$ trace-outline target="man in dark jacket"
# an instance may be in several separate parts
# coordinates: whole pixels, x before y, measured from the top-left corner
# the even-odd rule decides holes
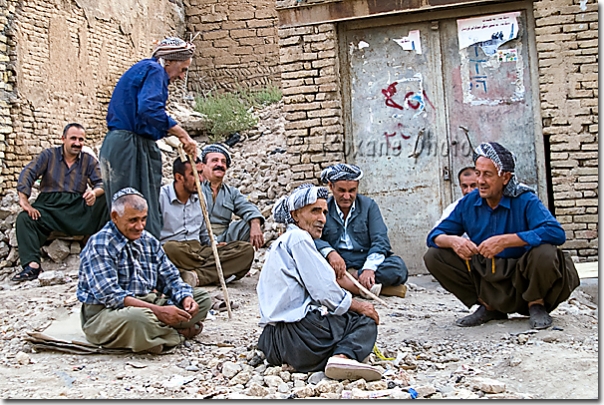
[[[388,236],[388,231],[376,202],[370,198],[357,194],[359,181],[364,173],[356,165],[339,164],[329,167],[321,173],[321,182],[328,184],[333,196],[329,198],[327,221],[320,239],[315,240],[316,247],[328,261],[336,273],[337,280],[340,286],[355,294],[360,294],[359,290],[343,273],[348,269],[354,277],[358,279],[359,283],[375,294],[405,296],[406,289],[404,285],[408,275],[407,267],[401,258],[393,254]]]

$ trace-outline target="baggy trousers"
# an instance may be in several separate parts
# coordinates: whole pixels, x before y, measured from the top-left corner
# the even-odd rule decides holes
[[[122,130],[114,130],[108,132],[103,142],[99,155],[102,174],[108,207],[111,208],[111,201],[114,194],[121,189],[127,187],[132,187],[143,194],[148,204],[148,215],[145,229],[158,239],[163,225],[163,220],[160,210],[159,199],[162,177],[162,163],[161,152],[154,140],[148,139],[131,132]]]
[[[200,286],[220,283],[217,271],[216,264],[211,246],[202,246],[198,240],[191,240],[189,241],[168,241],[163,246],[164,251],[170,260],[180,271],[195,271],[199,279]],[[245,276],[249,270],[254,258],[254,249],[249,242],[236,241],[217,248],[223,272],[225,279],[235,274],[235,279],[239,279]]]
[[[390,255],[378,266],[375,272],[375,282],[384,286],[396,286],[406,283],[408,276],[408,269],[402,258],[396,255]],[[367,257],[366,253],[346,251],[344,250],[337,251],[345,261],[347,268],[353,268],[358,270],[358,277],[362,272],[362,268]]]
[[[194,288],[193,299],[199,304],[199,311],[190,321],[182,323],[174,327],[169,326],[158,320],[158,319],[149,308],[127,307],[119,309],[109,309],[102,305],[82,304],[80,317],[82,328],[88,341],[93,344],[108,348],[115,348],[130,349],[134,352],[141,352],[162,344],[167,347],[175,346],[184,341],[184,337],[178,333],[176,329],[188,328],[205,319],[211,305],[211,299],[208,293],[202,289]],[[161,306],[166,305],[167,299],[155,293],[150,293],[144,296],[135,297],[141,300]]]
[[[470,272],[465,262],[452,249],[442,248],[430,248],[424,256],[425,265],[429,271],[447,291],[452,293],[469,308],[481,299],[488,305],[501,312],[528,315],[528,302],[543,299],[546,310],[550,312],[566,299],[579,284],[579,277],[569,254],[551,245],[545,244],[531,249],[518,259],[508,258],[495,258],[494,274],[492,260],[476,254],[470,261]]]
[[[300,372],[304,372],[324,370],[328,358],[337,354],[343,354],[354,360],[363,361],[372,351],[377,338],[377,326],[374,320],[366,316],[350,311],[342,315],[336,315],[328,314],[324,316],[317,310],[308,312],[304,318],[296,322],[281,322],[266,325],[259,339],[258,348],[264,353],[269,364],[274,366],[287,364]]]
[[[248,222],[242,219],[240,220],[232,221],[224,231],[216,236],[216,243],[223,242],[244,241],[249,242],[250,238],[250,234],[251,228]]]
[[[109,219],[109,213],[104,196],[99,197],[93,206],[88,206],[80,193],[54,192],[52,193],[41,193],[32,205],[41,214],[39,219],[34,220],[25,212],[21,212],[16,218],[16,231],[20,260],[22,268],[32,262],[40,263],[40,249],[52,231],[58,231],[72,236],[77,235],[91,235],[99,231]]]

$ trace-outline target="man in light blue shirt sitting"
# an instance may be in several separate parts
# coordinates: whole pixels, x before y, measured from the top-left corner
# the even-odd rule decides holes
[[[473,153],[477,176],[478,189],[463,197],[451,214],[429,233],[427,240],[429,249],[424,258],[426,267],[445,289],[451,292],[469,308],[478,303],[477,311],[456,321],[457,326],[476,326],[492,320],[507,319],[507,313],[518,313],[530,316],[529,323],[532,329],[543,329],[552,325],[552,317],[548,314],[570,295],[580,282],[570,255],[556,247],[565,243],[565,231],[530,188],[517,182],[515,175],[515,158],[512,153],[497,142],[481,143]],[[470,239],[460,237],[465,231]]]
[[[189,162],[183,162],[179,156],[173,163],[173,170],[174,182],[165,185],[161,188],[159,201],[163,222],[160,238],[167,256],[178,269],[183,280],[194,287],[214,284],[218,284],[219,280],[214,257],[207,228],[202,212],[194,176],[202,177],[202,166],[201,159],[197,158],[195,171]],[[245,276],[249,270],[254,258],[254,250],[250,242],[240,241],[222,242],[217,244],[218,253],[226,282],[236,280]]]
[[[388,236],[388,231],[378,206],[374,200],[358,193],[358,185],[363,173],[359,166],[340,163],[326,168],[321,174],[321,181],[328,185],[333,194],[327,201],[328,208],[327,221],[320,239],[315,240],[316,246],[334,269],[339,285],[356,295],[361,294],[358,288],[344,275],[348,268],[353,276],[358,279],[359,283],[376,295],[393,295],[404,297],[406,292],[405,282],[408,276],[408,270],[402,258],[393,254]]]
[[[270,365],[288,364],[300,372],[324,370],[327,376],[334,379],[356,379],[363,378],[367,381],[381,379],[381,373],[377,368],[360,362],[370,354],[376,341],[379,317],[372,304],[352,299],[350,292],[343,290],[336,281],[334,271],[315,247],[313,239],[320,237],[325,224],[327,189],[304,184],[276,203],[272,211],[276,222],[288,224],[287,231],[272,244],[259,278],[257,289],[261,317],[260,324],[264,329],[259,339],[258,348],[263,351]]]

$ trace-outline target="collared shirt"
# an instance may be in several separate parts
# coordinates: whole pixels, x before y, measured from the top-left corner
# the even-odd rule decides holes
[[[337,213],[344,224],[344,230],[338,242],[338,248],[344,250],[353,250],[354,248],[351,238],[348,233],[347,230],[349,220],[352,216],[352,213],[355,211],[356,201],[354,201],[347,216],[344,220],[344,215],[337,203],[335,205]],[[385,255],[378,253],[373,253],[368,255],[362,268],[365,269],[376,271],[377,267],[385,260]],[[321,249],[321,254],[326,258],[330,252],[336,250],[330,247]]]
[[[223,233],[232,221],[232,215],[234,214],[241,218],[243,221],[248,222],[253,219],[257,218],[264,224],[264,218],[258,208],[244,195],[236,188],[223,183],[219,189],[215,200],[214,200],[210,182],[206,179],[202,184],[202,190],[204,194],[207,205],[208,213],[214,234],[219,235]]]
[[[159,202],[163,220],[163,227],[161,231],[160,238],[162,244],[168,241],[178,241],[197,240],[203,245],[210,246],[210,239],[201,209],[198,194],[191,194],[185,204],[178,199],[174,188],[174,183],[163,185],[160,191]]]
[[[103,187],[99,162],[95,157],[86,152],[80,152],[73,164],[69,168],[65,161],[63,145],[42,150],[42,153],[32,160],[21,172],[18,180],[17,191],[21,192],[27,196],[30,196],[32,187],[35,181],[41,176],[40,189],[40,193],[61,192],[65,192],[83,194],[86,190],[89,182],[94,189]]]
[[[498,206],[493,210],[480,195],[477,189],[462,198],[451,214],[430,232],[427,238],[427,246],[432,247],[437,247],[433,240],[439,235],[461,235],[466,232],[471,241],[478,245],[492,236],[507,234],[515,234],[528,244],[522,247],[505,248],[497,257],[506,258],[519,258],[531,248],[543,244],[562,245],[566,239],[564,230],[535,194],[531,192],[526,192],[517,197],[512,198],[503,196]]]
[[[107,126],[109,130],[124,130],[132,132],[149,139],[157,140],[166,136],[168,130],[178,123],[168,115],[165,108],[168,97],[169,76],[165,70],[155,58],[140,60],[123,74],[119,80],[112,94],[107,113]]]
[[[109,221],[101,230],[90,238],[80,255],[79,280],[77,290],[77,298],[84,304],[101,304],[114,309],[124,307],[124,299],[128,296],[134,297],[148,294],[155,289],[169,297],[168,305],[180,304],[185,297],[193,295],[192,287],[182,281],[176,267],[170,262],[162,248],[160,242],[145,230],[139,239],[132,241],[128,240],[118,229],[113,222]]]
[[[261,318],[259,325],[264,326],[269,323],[284,322],[295,322],[305,317],[309,310],[319,309],[322,305],[335,315],[342,315],[348,311],[352,302],[351,294],[340,287],[336,282],[335,273],[329,264],[318,252],[309,233],[290,223],[286,232],[277,239],[271,246],[259,278],[257,289]]]

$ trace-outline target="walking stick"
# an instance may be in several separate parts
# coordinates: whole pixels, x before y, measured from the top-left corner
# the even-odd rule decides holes
[[[183,162],[187,161],[186,160],[185,156],[188,156],[188,159],[194,174],[195,183],[197,189],[201,208],[210,239],[213,253],[215,259],[217,272],[219,277],[227,308],[229,321],[232,317],[231,306],[220,260],[217,248],[208,214],[204,196],[197,172],[195,163],[192,155],[186,155],[182,147],[182,144],[178,144],[178,151]]]
[[[367,289],[358,282],[350,273],[346,272],[345,273],[346,275],[359,289],[370,297],[386,307],[390,308],[390,306],[384,301]]]

